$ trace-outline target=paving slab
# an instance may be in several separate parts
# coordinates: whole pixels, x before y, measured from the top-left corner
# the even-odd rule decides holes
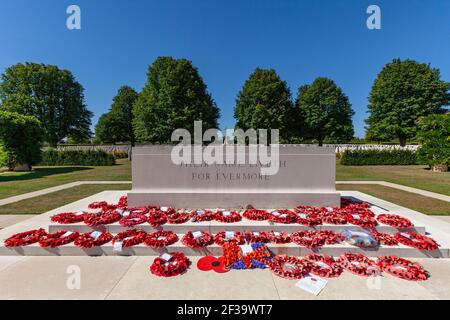
[[[107,295],[124,275],[135,261],[136,257],[116,257],[112,258],[104,257],[100,259],[91,257],[66,257],[62,258],[44,257],[26,257],[0,272],[0,299],[104,299]]]
[[[36,216],[37,215],[0,215],[0,229],[2,229],[18,223]]]
[[[260,300],[273,299],[279,299],[276,289],[269,271],[265,270],[245,270],[239,271],[233,270],[227,273],[218,274],[213,271],[205,272],[199,271],[196,266],[198,258],[191,258],[192,264],[188,272],[182,275],[170,278],[157,277],[149,272],[149,267],[154,260],[151,258],[139,257],[136,262],[107,297],[109,299],[178,299],[182,300],[189,299],[210,299],[214,300],[219,299],[233,300],[242,299],[256,299]]]
[[[426,270],[430,272],[430,277],[427,281],[421,282],[419,284],[433,294],[437,296],[441,299],[450,299],[450,259],[441,259],[437,260],[433,259],[421,259],[419,260],[414,260],[419,262]]]
[[[407,281],[387,275],[379,277],[372,277],[368,278],[355,275],[345,271],[339,278],[334,278],[328,279],[328,283],[318,297],[295,286],[297,280],[287,280],[273,275],[274,281],[281,299],[295,299],[293,300],[304,299],[349,300],[375,299],[376,300],[390,300],[407,299],[434,300],[438,298],[428,290],[416,282]]]

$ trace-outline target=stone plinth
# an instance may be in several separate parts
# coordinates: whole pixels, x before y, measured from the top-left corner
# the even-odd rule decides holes
[[[198,164],[174,164],[171,159],[172,146],[161,146],[137,147],[133,149],[132,174],[132,191],[127,195],[130,206],[139,206],[152,204],[185,208],[239,208],[250,204],[257,208],[292,208],[300,204],[320,206],[340,206],[340,197],[335,188],[335,153],[332,147],[310,147],[290,145],[281,145],[279,151],[279,172],[274,175],[261,175],[261,164],[220,164],[208,165],[204,163]],[[248,159],[250,150],[246,147],[243,151]],[[239,152],[235,147],[235,155]]]

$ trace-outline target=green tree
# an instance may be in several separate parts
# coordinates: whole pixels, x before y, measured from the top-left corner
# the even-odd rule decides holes
[[[319,77],[310,85],[301,86],[298,91],[296,102],[296,107],[299,114],[299,122],[301,125],[301,133],[305,138],[317,140],[320,146],[324,143],[344,143],[349,141],[353,138],[354,132],[352,121],[352,117],[354,113],[348,98],[341,89],[337,86],[333,80],[327,78]]]
[[[11,65],[1,76],[0,89],[0,110],[16,112],[26,115],[33,115],[40,121],[44,132],[44,139],[52,146],[56,146],[59,141],[70,135],[76,139],[84,139],[89,138],[91,134],[90,129],[92,113],[85,108],[83,88],[75,79],[70,71],[62,70],[55,66],[31,63]]]
[[[118,91],[117,95],[114,98],[109,112],[100,117],[95,129],[95,133],[96,141],[104,143],[130,142],[133,147],[135,144],[135,137],[133,129],[133,106],[138,97],[138,94],[135,90],[128,86],[122,86]]]
[[[405,60],[395,59],[384,67],[375,81],[370,94],[368,107],[370,115],[366,121],[367,125],[367,139],[372,140],[385,140],[398,139],[401,146],[405,146],[407,139],[415,138],[417,127],[416,122],[420,117],[432,114],[443,113],[443,106],[448,105],[450,100],[449,91],[450,85],[440,79],[440,70],[431,68],[429,64],[422,64],[412,60]]]
[[[293,114],[294,110],[291,98],[291,92],[286,82],[280,79],[275,70],[271,69],[268,70],[257,68],[250,76],[237,96],[234,116],[237,120],[236,127],[243,130],[254,129],[279,129],[281,142],[288,142],[295,133],[293,131]]]
[[[39,121],[33,116],[27,116],[17,113],[0,111],[0,144],[3,150],[3,160],[10,169],[14,169],[17,165],[25,164],[28,165],[31,170],[31,165],[38,163],[41,158],[41,151],[43,132]]]
[[[207,91],[207,87],[200,76],[197,69],[187,59],[175,59],[171,57],[158,57],[149,69],[147,82],[134,106],[134,130],[137,140],[153,143],[171,143],[171,136],[174,129],[183,128],[193,133],[194,121],[203,120],[203,130],[217,127],[217,121],[219,117],[219,111],[211,96]]]
[[[450,113],[439,115],[435,114],[420,118],[418,122],[418,132],[417,136],[422,145],[418,151],[419,159],[424,163],[436,168],[447,167],[443,169],[447,169],[450,164]]]

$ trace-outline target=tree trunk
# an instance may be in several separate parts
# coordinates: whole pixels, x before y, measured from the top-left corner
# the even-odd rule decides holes
[[[399,139],[400,146],[402,146],[402,147],[406,146],[406,137],[404,137],[400,136]]]
[[[318,140],[318,144],[321,148],[323,145],[323,140]]]

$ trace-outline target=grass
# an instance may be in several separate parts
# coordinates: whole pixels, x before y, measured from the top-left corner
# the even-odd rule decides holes
[[[347,191],[359,191],[376,197],[396,204],[428,215],[443,215],[450,216],[450,204],[447,202],[435,199],[396,189],[378,185],[353,185],[336,185],[336,190]]]
[[[337,163],[336,172],[336,180],[341,181],[368,181],[372,180],[385,181],[434,192],[446,195],[450,195],[450,172],[433,172],[425,166],[344,166]]]
[[[94,180],[98,181],[102,180],[107,181],[131,181],[131,167],[130,162],[126,159],[118,159],[116,165],[112,166],[98,167],[35,167],[33,171],[29,172],[12,172],[0,173],[0,199],[35,191],[76,181]]]
[[[114,184],[112,185],[87,185],[79,186],[68,189],[55,192],[45,195],[28,199],[2,206],[0,206],[0,215],[17,214],[40,214],[87,197],[106,190],[131,190],[131,184]]]

